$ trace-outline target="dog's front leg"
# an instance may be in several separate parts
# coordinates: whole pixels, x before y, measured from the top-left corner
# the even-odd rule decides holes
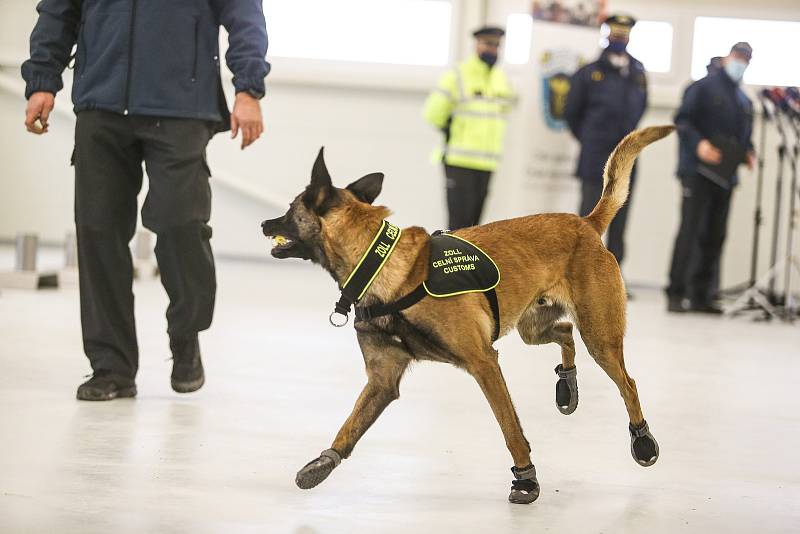
[[[296,483],[302,489],[310,489],[322,482],[343,459],[348,458],[357,442],[391,402],[399,397],[399,382],[411,359],[410,355],[398,346],[391,344],[391,338],[385,335],[359,332],[358,337],[366,365],[368,381],[358,398],[352,412],[339,431],[330,449],[323,451],[320,456],[302,468],[297,474]]]
[[[540,489],[536,476],[536,471],[530,459],[530,446],[523,433],[519,419],[514,407],[497,360],[496,350],[491,349],[491,355],[482,355],[468,360],[468,370],[478,383],[485,395],[504,435],[506,443],[514,461],[514,466],[511,470],[515,478],[509,498],[510,502],[520,504],[529,504],[538,498]]]

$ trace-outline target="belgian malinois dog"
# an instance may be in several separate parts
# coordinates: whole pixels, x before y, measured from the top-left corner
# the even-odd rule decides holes
[[[561,349],[561,364],[557,366],[556,405],[560,413],[571,414],[578,404],[573,323],[591,355],[617,386],[628,411],[632,455],[638,464],[649,467],[658,459],[658,446],[643,416],[635,383],[625,370],[623,354],[626,299],[625,287],[616,259],[603,245],[601,236],[628,197],[630,175],[635,159],[643,148],[673,131],[673,126],[657,126],[634,131],[621,141],[605,164],[603,196],[586,218],[570,214],[538,214],[461,229],[453,232],[489,254],[503,274],[495,290],[500,312],[499,336],[516,328],[526,345],[557,343]],[[305,490],[320,484],[342,460],[350,456],[356,443],[390,403],[399,397],[399,383],[410,362],[429,359],[458,366],[474,377],[485,395],[500,426],[514,463],[510,502],[527,504],[537,499],[540,489],[530,455],[530,448],[506,386],[492,339],[495,327],[492,310],[482,294],[468,293],[443,299],[427,297],[403,311],[354,323],[369,380],[329,449],[297,472],[296,484]],[[383,173],[368,174],[342,189],[334,187],[320,150],[312,170],[310,185],[295,198],[285,216],[262,222],[263,233],[269,237],[280,236],[270,253],[277,258],[301,258],[320,264],[342,288],[390,212],[386,207],[372,205],[382,188]],[[417,288],[428,276],[430,234],[421,227],[404,228],[392,254],[359,305],[393,302]]]

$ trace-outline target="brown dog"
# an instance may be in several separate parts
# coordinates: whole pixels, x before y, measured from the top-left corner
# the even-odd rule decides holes
[[[500,313],[499,332],[501,336],[516,328],[526,344],[556,343],[561,347],[562,361],[557,371],[556,404],[564,415],[574,412],[578,400],[572,324],[561,319],[570,316],[592,357],[616,384],[628,410],[632,457],[643,467],[654,464],[658,456],[658,447],[643,416],[635,383],[625,370],[623,354],[626,294],[618,263],[602,244],[601,236],[627,198],[630,173],[637,155],[644,147],[672,132],[672,125],[636,130],[620,142],[606,164],[603,195],[590,215],[584,218],[569,214],[542,214],[495,222],[453,232],[489,253],[503,274],[496,290]],[[471,293],[446,298],[425,298],[404,311],[357,322],[355,326],[369,379],[352,411],[328,450],[297,473],[297,485],[305,490],[318,485],[342,461],[385,408],[399,396],[399,382],[412,360],[436,360],[461,367],[474,377],[484,393],[501,428],[514,463],[510,502],[530,503],[539,496],[539,487],[530,457],[530,449],[503,378],[492,339],[495,326],[491,307],[482,294]],[[286,236],[271,252],[275,258],[297,257],[321,264],[341,287],[377,234],[389,209],[371,205],[382,188],[383,174],[369,174],[342,189],[333,187],[321,150],[313,167],[310,185],[294,200],[285,216],[261,223],[265,236]],[[359,305],[394,302],[418,287],[428,277],[430,236],[423,228],[413,227],[403,230],[396,247]]]

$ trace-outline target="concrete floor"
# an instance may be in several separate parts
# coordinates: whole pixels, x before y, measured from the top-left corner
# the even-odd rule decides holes
[[[478,387],[467,374],[441,364],[417,364],[403,381],[400,400],[389,407],[347,460],[318,488],[303,492],[294,486],[295,472],[329,445],[365,381],[353,330],[331,328],[326,319],[338,293],[326,273],[299,263],[248,264],[220,262],[218,308],[213,328],[201,336],[208,383],[199,393],[183,396],[171,392],[164,315],[166,299],[157,280],[136,283],[138,327],[142,355],[138,399],[93,404],[74,401],[75,388],[89,368],[82,355],[76,289],[0,294],[0,533],[284,532],[297,534],[374,532],[745,533],[800,532],[800,402],[796,393],[800,371],[800,331],[797,326],[665,314],[660,294],[640,292],[630,306],[626,353],[629,372],[637,381],[645,414],[660,444],[661,458],[653,468],[640,468],[630,457],[625,408],[614,385],[578,346],[580,405],[576,413],[565,418],[554,408],[554,367],[559,360],[558,347],[526,347],[515,334],[498,342],[503,369],[532,449],[543,493],[530,507],[507,503],[512,463],[497,425]]]

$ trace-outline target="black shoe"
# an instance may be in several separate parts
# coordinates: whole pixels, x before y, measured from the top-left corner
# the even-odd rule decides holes
[[[689,308],[689,312],[701,313],[715,315],[720,315],[724,313],[724,310],[716,304],[708,302],[692,302]]]
[[[684,297],[670,296],[668,298],[668,304],[667,311],[673,313],[683,313],[687,311],[687,309],[684,305]]]
[[[187,393],[195,391],[201,388],[204,383],[204,373],[197,335],[185,340],[171,341],[170,346],[173,356],[173,367],[171,377],[171,385],[173,390],[179,393]]]
[[[99,370],[94,372],[92,377],[78,387],[76,396],[78,400],[97,401],[106,401],[118,398],[124,398],[135,397],[137,393],[136,385],[133,379],[132,379],[103,370]]]

